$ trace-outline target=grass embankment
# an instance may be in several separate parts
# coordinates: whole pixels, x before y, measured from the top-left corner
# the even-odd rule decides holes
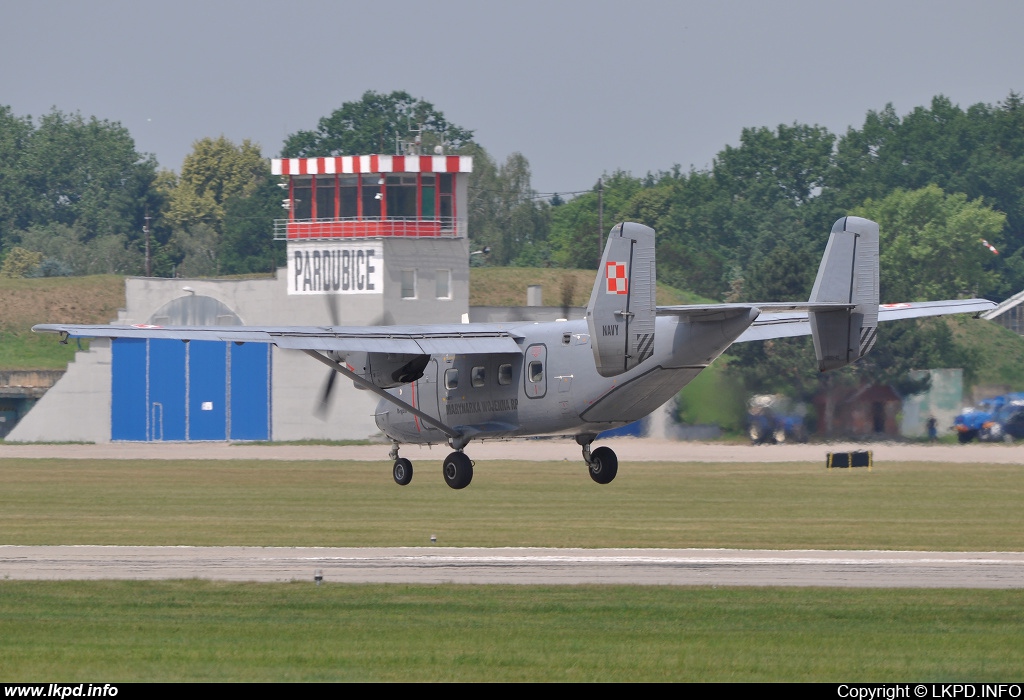
[[[33,334],[30,327],[39,323],[107,323],[116,318],[118,310],[125,305],[124,277],[112,275],[29,279],[0,279],[0,369],[64,369],[79,347],[77,341],[62,346],[56,336]],[[83,340],[80,347],[88,347],[87,341]]]
[[[975,384],[982,386],[1001,387],[1008,391],[1017,391],[1024,390],[1024,338],[996,323],[960,316],[946,319],[952,331],[955,342],[972,349],[979,354],[980,360]]]
[[[1024,551],[1024,481],[1020,465],[885,463],[871,469],[826,470],[822,464],[754,464],[631,463],[624,449],[616,482],[604,488],[592,483],[581,462],[519,463],[500,461],[478,463],[472,487],[455,493],[442,482],[439,462],[417,461],[414,482],[404,489],[392,483],[389,462],[355,462],[4,460],[0,472],[0,530],[3,544],[334,546],[426,546],[432,533],[443,546],[618,547]]]
[[[238,584],[180,581],[170,582],[0,582],[0,681],[117,682],[141,681],[556,682],[914,682],[1019,681],[1024,640],[1024,596],[1021,591],[685,588],[605,586],[470,586]]]

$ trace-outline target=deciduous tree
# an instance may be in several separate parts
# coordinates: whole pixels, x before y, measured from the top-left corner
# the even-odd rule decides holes
[[[880,227],[881,289],[883,300],[893,302],[953,298],[985,295],[996,283],[995,275],[987,267],[994,254],[982,241],[998,246],[1006,215],[985,206],[980,200],[970,200],[962,193],[946,194],[937,186],[931,185],[914,191],[897,190],[880,201],[870,200],[851,213],[877,221]]]
[[[341,155],[360,155],[395,152],[399,141],[411,142],[416,138],[412,130],[420,130],[421,148],[430,155],[435,145],[442,145],[450,152],[459,150],[471,141],[473,132],[449,122],[441,111],[425,100],[413,97],[405,91],[394,91],[388,94],[366,91],[360,100],[347,102],[329,115],[321,118],[314,130],[300,131],[288,136],[282,150],[283,157],[311,157]]]
[[[171,192],[165,217],[173,227],[180,228],[205,223],[219,232],[224,218],[224,203],[233,196],[250,196],[260,184],[269,177],[269,164],[261,154],[259,146],[248,140],[236,145],[223,135],[215,139],[207,137],[194,142],[192,153],[187,155]]]

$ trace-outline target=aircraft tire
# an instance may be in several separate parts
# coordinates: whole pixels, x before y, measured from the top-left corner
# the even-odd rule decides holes
[[[603,484],[608,484],[614,479],[617,473],[617,457],[612,449],[603,446],[594,450],[591,454],[589,466],[589,472],[591,477],[596,483]]]
[[[977,431],[964,431],[958,433],[958,442],[961,444],[965,444],[969,443],[973,440],[977,433]]]
[[[445,460],[443,464],[443,474],[445,481],[449,487],[456,490],[465,488],[471,483],[473,476],[473,467],[472,462],[467,455],[462,452],[457,451],[450,454]]]
[[[404,458],[397,458],[393,467],[393,477],[395,482],[399,485],[403,486],[407,485],[411,482],[413,475],[413,466],[411,460]]]

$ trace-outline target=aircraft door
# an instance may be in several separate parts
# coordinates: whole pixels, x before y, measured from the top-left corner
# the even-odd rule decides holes
[[[423,376],[412,385],[413,394],[411,402],[413,406],[440,420],[439,399],[440,388],[438,384],[438,362],[432,358],[424,370]],[[439,432],[437,428],[416,418],[420,432]]]
[[[547,350],[545,344],[536,344],[528,347],[525,352],[524,359],[524,388],[527,397],[533,399],[541,398],[546,395],[547,381]]]

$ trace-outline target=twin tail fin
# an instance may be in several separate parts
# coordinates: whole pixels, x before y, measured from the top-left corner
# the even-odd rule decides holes
[[[625,222],[617,225],[610,232],[586,314],[597,371],[604,377],[616,376],[635,367],[653,354],[654,346],[656,306],[655,233],[652,228],[636,223]]]
[[[838,220],[834,225],[812,289],[809,302],[854,304],[853,308],[808,312],[818,368],[823,371],[839,368],[855,361],[867,353],[876,342],[879,304],[879,227],[874,221],[849,215]]]

